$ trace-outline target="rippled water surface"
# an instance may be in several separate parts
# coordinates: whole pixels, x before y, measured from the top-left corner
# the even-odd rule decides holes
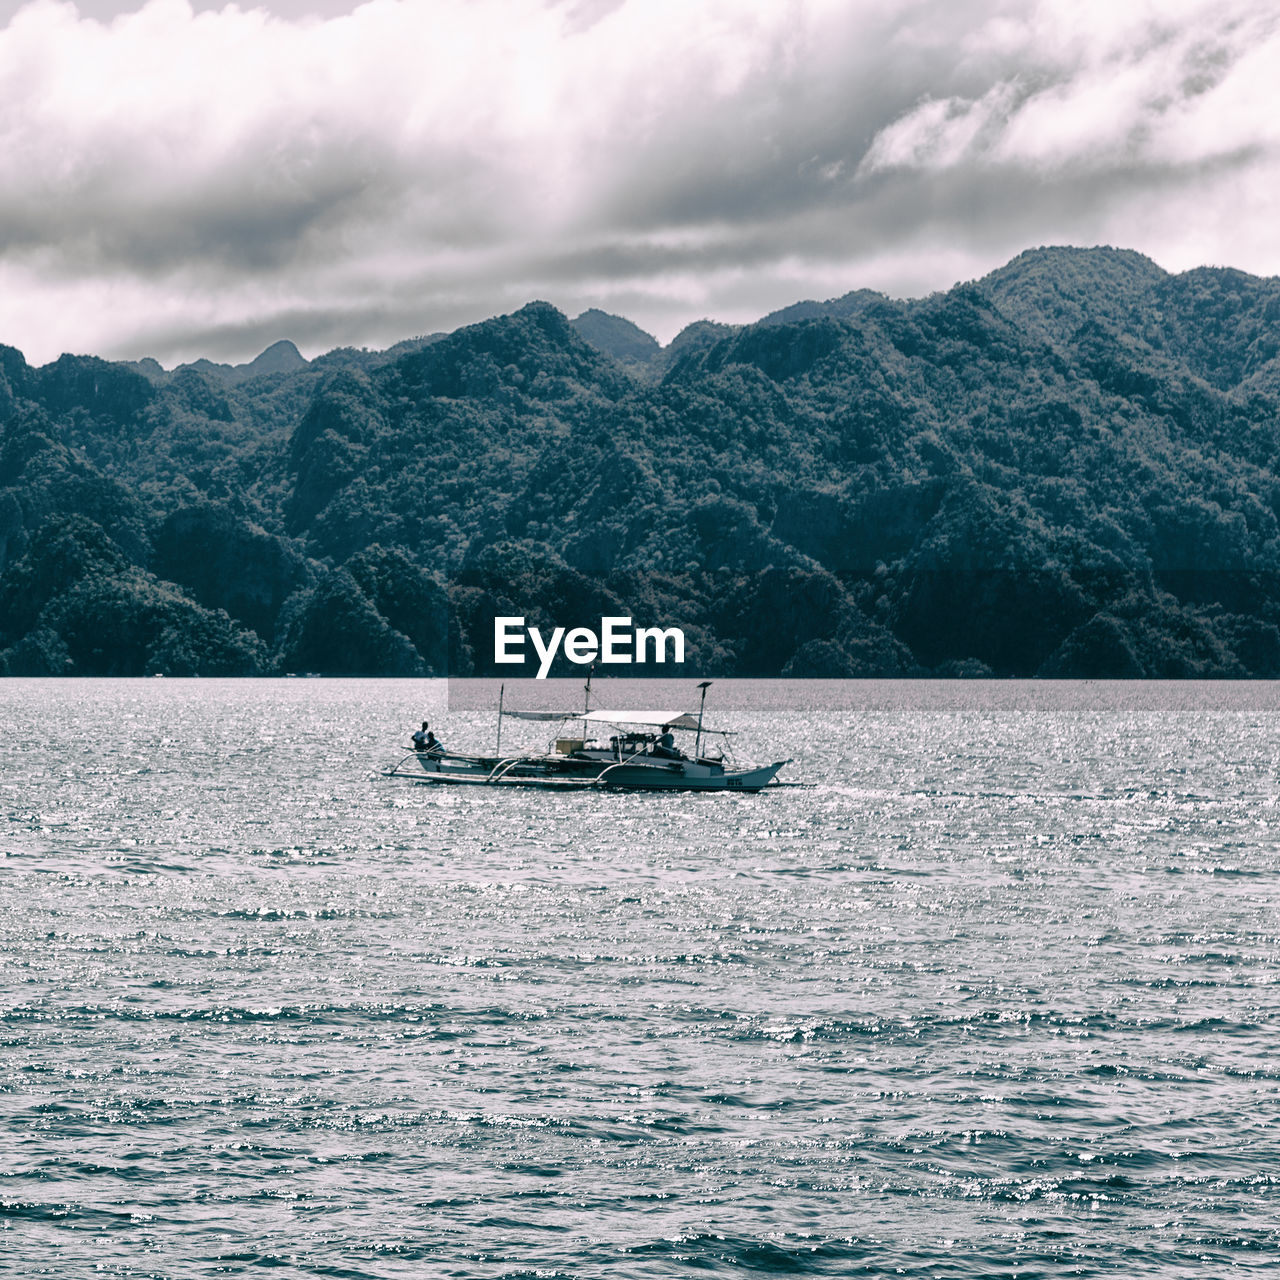
[[[740,729],[739,756],[795,760],[781,775],[815,785],[757,795],[657,796],[427,788],[378,776],[425,713],[451,746],[492,746],[494,688],[408,681],[9,681],[1,683],[0,802],[0,1268],[24,1275],[467,1277],[668,1277],[691,1274],[961,1277],[1206,1276],[1271,1269],[1279,1247],[1280,685],[970,682],[716,683],[707,717]],[[596,702],[686,704],[689,684],[599,685]],[[571,705],[573,685],[507,687],[508,704]]]

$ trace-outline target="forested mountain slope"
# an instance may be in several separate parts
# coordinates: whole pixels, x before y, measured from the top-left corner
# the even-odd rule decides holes
[[[307,363],[284,343],[260,364],[178,369],[67,356],[35,369],[13,348],[0,349],[0,656],[9,673],[489,672],[494,613],[524,614],[532,624],[596,625],[604,612],[686,629],[692,670],[739,675],[958,674],[1160,676],[1280,675],[1280,282],[1210,267],[1172,276],[1130,250],[1031,250],[984,279],[909,303],[862,291],[828,302],[803,302],[747,327],[698,324],[663,349],[627,321],[591,312],[571,322],[548,304],[380,353],[341,350]]]

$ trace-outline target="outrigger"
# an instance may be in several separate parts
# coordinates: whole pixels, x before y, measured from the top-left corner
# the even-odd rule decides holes
[[[497,742],[493,755],[456,753],[439,747],[412,751],[387,772],[387,776],[406,777],[418,782],[567,789],[602,789],[640,791],[730,791],[757,792],[774,783],[776,774],[789,760],[740,768],[729,759],[727,741],[732,731],[710,729],[702,723],[708,682],[700,683],[701,698],[697,713],[658,709],[591,710],[589,679],[585,707],[578,713],[503,710],[504,685],[500,691]],[[503,718],[527,721],[554,722],[562,725],[549,748],[541,753],[501,755],[501,739]],[[694,734],[690,753],[676,747],[675,733]],[[715,753],[703,753],[703,738],[720,738],[721,744]]]

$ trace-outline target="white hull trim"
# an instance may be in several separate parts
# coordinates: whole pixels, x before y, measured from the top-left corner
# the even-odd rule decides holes
[[[506,760],[472,757],[435,757],[416,752],[389,771],[387,776],[409,778],[415,782],[506,787],[522,786],[564,790],[661,791],[700,792],[757,792],[770,785],[787,760],[744,770],[718,770],[693,762],[658,761],[611,764],[604,762],[566,760],[563,756],[525,757]],[[402,767],[412,758],[418,767]]]

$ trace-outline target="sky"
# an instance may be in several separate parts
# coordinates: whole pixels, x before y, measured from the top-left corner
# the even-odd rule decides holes
[[[697,318],[743,323],[802,298],[830,298],[861,287],[914,297],[980,276],[1031,246],[1109,244],[1142,251],[1171,272],[1209,263],[1280,275],[1280,11],[1267,0],[376,0],[244,0],[238,5],[182,0],[0,0],[0,339],[41,364],[66,351],[124,358],[246,360],[283,337],[311,356],[340,345],[379,347],[548,300],[572,316],[591,306],[629,317],[664,342]]]

